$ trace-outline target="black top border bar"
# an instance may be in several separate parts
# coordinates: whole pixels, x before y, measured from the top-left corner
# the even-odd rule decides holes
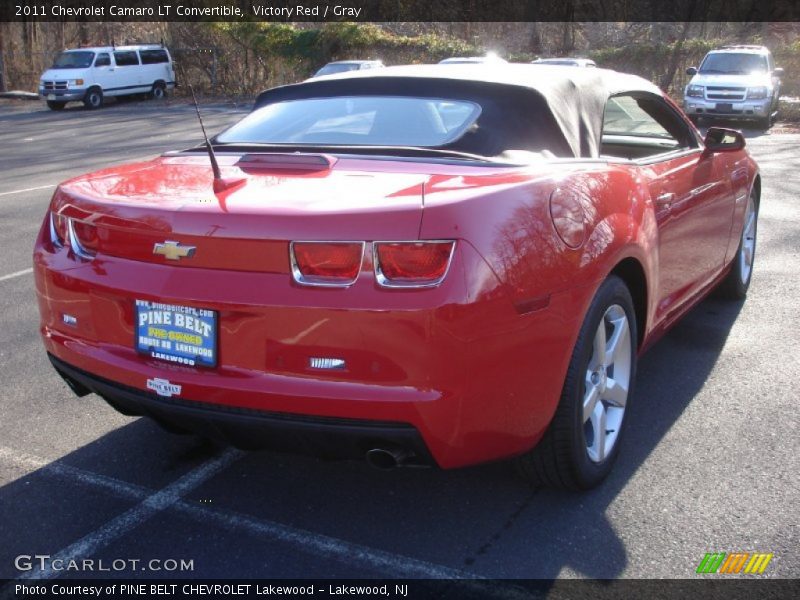
[[[696,21],[755,22],[787,22],[800,21],[800,0],[489,0],[182,0],[4,0],[0,5],[0,22],[42,21],[98,22],[205,21],[320,22],[342,21],[365,22],[390,22],[394,21],[441,22],[676,22]]]

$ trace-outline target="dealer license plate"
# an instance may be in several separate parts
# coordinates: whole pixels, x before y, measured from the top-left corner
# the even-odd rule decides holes
[[[192,366],[215,367],[217,360],[217,313],[211,310],[139,300],[135,300],[136,335],[135,346],[137,351],[158,359],[173,363]]]
[[[717,103],[716,106],[716,110],[719,112],[728,113],[732,112],[734,106],[730,103]]]

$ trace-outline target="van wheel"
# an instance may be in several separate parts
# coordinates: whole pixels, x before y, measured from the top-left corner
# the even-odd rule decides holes
[[[102,91],[98,88],[90,88],[87,92],[83,100],[84,106],[88,109],[96,109],[100,108],[103,104],[103,96]]]
[[[159,81],[153,84],[153,87],[151,93],[151,98],[158,100],[164,100],[167,96],[167,92],[166,87],[164,83]]]
[[[60,101],[46,101],[48,108],[55,111],[59,111],[64,109],[66,102]]]

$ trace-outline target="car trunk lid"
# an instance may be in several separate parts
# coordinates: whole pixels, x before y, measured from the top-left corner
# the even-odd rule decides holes
[[[253,271],[288,272],[288,242],[295,240],[390,240],[418,239],[426,174],[395,167],[378,170],[366,168],[367,161],[342,160],[322,155],[277,154],[219,155],[219,161],[225,183],[216,194],[207,155],[186,153],[103,171],[66,182],[58,189],[52,209],[76,221],[96,226],[97,254],[181,266]],[[156,245],[168,242],[195,249],[187,257],[176,257],[154,252]]]

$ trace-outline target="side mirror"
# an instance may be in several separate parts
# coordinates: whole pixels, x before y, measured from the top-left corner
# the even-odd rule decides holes
[[[780,78],[784,76],[784,69],[779,67],[773,70],[773,75]]]
[[[696,67],[689,67],[688,69],[687,67],[686,73],[687,75],[692,76],[696,75],[697,73],[698,72]]]
[[[739,131],[731,129],[715,127],[710,127],[708,130],[704,140],[704,144],[707,151],[712,152],[731,152],[741,150],[745,148],[746,142],[743,134]]]

